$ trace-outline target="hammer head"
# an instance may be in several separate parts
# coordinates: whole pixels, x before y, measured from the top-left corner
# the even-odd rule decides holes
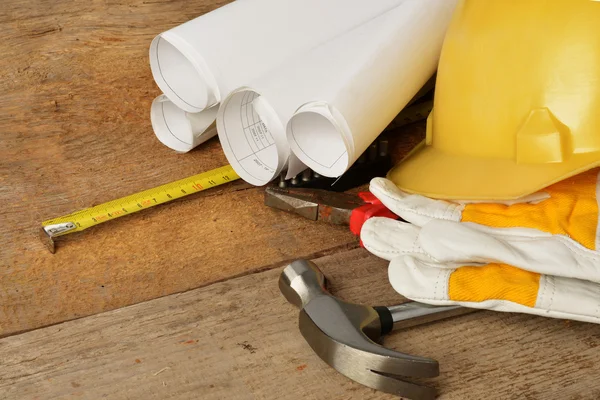
[[[302,335],[314,351],[328,364],[346,377],[371,388],[413,399],[435,399],[435,389],[402,380],[399,377],[436,377],[439,373],[438,361],[393,351],[375,343],[389,330],[376,308],[344,302],[334,297],[326,291],[324,276],[315,264],[306,260],[299,260],[293,262],[284,269],[279,280],[280,289],[288,301],[300,308],[299,325]]]

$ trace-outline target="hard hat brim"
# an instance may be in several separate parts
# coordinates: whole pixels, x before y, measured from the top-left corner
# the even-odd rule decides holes
[[[473,200],[510,200],[525,196],[540,190],[552,184],[600,165],[600,156],[597,152],[572,155],[569,160],[559,163],[533,164],[517,164],[514,160],[467,157],[443,152],[422,142],[404,160],[389,171],[387,178],[391,180],[401,189],[409,193],[420,194],[431,198]]]

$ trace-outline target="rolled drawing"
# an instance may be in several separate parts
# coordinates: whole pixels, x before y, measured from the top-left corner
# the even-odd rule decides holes
[[[154,132],[159,141],[165,145],[178,152],[185,153],[216,135],[216,130],[207,130],[213,123],[218,110],[218,106],[214,106],[197,113],[189,113],[179,108],[164,95],[160,95],[153,102],[151,108],[151,121]]]
[[[217,130],[225,153],[229,161],[243,179],[255,185],[265,184],[278,174],[285,165],[285,158],[289,147],[297,158],[316,172],[329,177],[338,177],[351,166],[435,72],[445,32],[456,4],[456,0],[406,0],[395,7],[355,28],[287,61],[248,84],[233,91],[223,102],[217,115]],[[285,136],[287,146],[281,142]]]
[[[205,113],[199,118],[205,120],[214,119],[214,108],[232,90],[246,84],[295,54],[299,54],[384,12],[407,0],[379,0],[372,2],[361,0],[238,0],[158,35],[150,44],[150,63],[154,79],[168,100],[188,114],[178,114],[181,118],[177,123],[174,111],[171,116],[173,123],[172,129],[186,126],[185,121],[193,113]],[[184,145],[176,140],[165,140],[164,125],[157,135],[162,142],[179,151],[187,151],[193,148],[193,143]],[[155,102],[151,114],[160,117],[166,105]],[[186,137],[188,132],[173,132],[176,137]]]
[[[342,175],[360,156],[436,71],[446,30],[457,2],[453,0],[409,0],[396,8],[347,34],[334,40],[307,56],[306,62],[334,79],[325,80],[322,75],[313,81],[317,85],[321,84],[321,89],[315,92],[311,100],[296,103],[299,107],[287,122],[286,131],[289,144],[295,155],[312,169],[325,176],[334,177]],[[343,50],[351,48],[351,52]]]

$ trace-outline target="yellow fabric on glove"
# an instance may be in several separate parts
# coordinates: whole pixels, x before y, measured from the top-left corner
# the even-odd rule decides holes
[[[551,196],[537,205],[528,203],[508,205],[484,203],[467,204],[462,213],[461,222],[471,222],[493,227],[503,228],[522,227],[536,229],[553,234],[566,235],[588,248],[594,250],[598,220],[598,203],[596,197],[598,169],[594,169],[548,187],[545,191]],[[534,273],[504,264],[491,263],[484,267],[461,267],[453,272],[449,281],[449,295],[451,300],[481,302],[489,299],[506,300],[531,307],[535,305],[539,287],[540,274]]]
[[[590,249],[595,249],[596,230],[598,223],[598,203],[596,197],[598,169],[594,169],[548,187],[544,191],[549,194],[550,198],[538,204],[516,204],[508,206],[500,204],[467,204],[463,210],[461,222],[472,222],[498,228],[519,227],[532,228],[554,234],[568,235],[574,240]]]
[[[510,301],[530,307],[535,306],[539,288],[540,274],[523,270],[515,267],[504,264],[491,263],[483,267],[476,267],[464,266],[457,269],[450,275],[448,286],[449,299],[455,301],[480,302],[492,299]]]

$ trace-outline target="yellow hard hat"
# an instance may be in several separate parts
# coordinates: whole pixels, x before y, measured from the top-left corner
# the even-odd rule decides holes
[[[433,110],[428,119],[426,139],[399,164],[387,176],[405,191],[438,198],[457,199],[513,199],[529,194],[561,180],[600,165],[600,2],[588,0],[462,0],[457,7],[445,39],[439,65]]]

